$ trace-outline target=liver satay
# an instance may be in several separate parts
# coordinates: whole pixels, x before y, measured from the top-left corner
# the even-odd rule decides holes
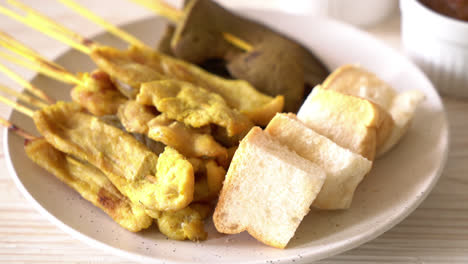
[[[166,17],[173,23],[166,31],[158,47],[161,51],[187,61],[201,65],[207,61],[217,59],[225,61],[225,66],[228,72],[235,78],[246,80],[260,91],[274,97],[280,94],[285,96],[285,111],[296,112],[310,89],[323,81],[329,72],[322,62],[310,51],[297,42],[259,22],[242,16],[224,8],[213,0],[186,0],[183,10],[177,10],[161,0],[134,0],[159,14]]]

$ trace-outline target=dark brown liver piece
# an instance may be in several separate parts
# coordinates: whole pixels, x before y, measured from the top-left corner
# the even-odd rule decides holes
[[[329,73],[323,63],[313,54],[301,45],[261,24],[232,13],[210,0],[193,0],[187,2],[185,19],[178,24],[172,38],[173,43],[172,52],[176,57],[198,64],[214,59],[221,59],[225,61],[228,71],[234,78],[246,80],[259,90],[272,96],[281,94],[285,96],[285,111],[296,112],[302,103],[305,92],[309,93],[311,88],[304,90],[308,87],[312,87],[322,82]],[[253,46],[252,50],[248,52],[243,51],[229,43],[223,37],[222,32],[227,32],[247,42]],[[162,39],[166,42],[163,46],[167,47],[169,33]]]

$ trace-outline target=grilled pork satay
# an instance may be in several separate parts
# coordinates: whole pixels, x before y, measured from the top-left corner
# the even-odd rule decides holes
[[[217,164],[214,160],[208,160],[196,158],[189,158],[195,172],[195,178],[194,201],[197,202],[209,202],[218,197],[220,191],[226,174],[226,170],[222,167]]]
[[[247,133],[253,125],[250,120],[236,110],[229,107],[221,96],[187,82],[175,80],[164,80],[162,81],[156,81],[142,84],[140,91],[136,99],[137,102],[144,105],[153,105],[161,112],[166,114],[170,118],[184,123],[189,126],[197,128],[212,124],[215,124],[226,129],[228,136],[233,136]]]
[[[158,216],[157,221],[158,227],[160,232],[168,236],[169,238],[177,240],[182,240],[189,239],[193,241],[204,240],[207,238],[207,234],[204,230],[204,225],[203,220],[206,216],[206,211],[210,210],[209,205],[201,204],[195,204],[187,207],[183,209],[175,211],[167,211],[163,212]]]
[[[140,203],[149,210],[177,210],[186,207],[193,199],[194,178],[192,165],[173,148],[167,147],[159,157],[145,146],[130,135],[117,128],[107,124],[95,117],[81,111],[81,107],[74,103],[59,102],[54,105],[42,109],[34,113],[33,119],[38,130],[53,146],[62,151],[89,162],[101,170],[114,184],[122,193],[136,203]]]
[[[189,239],[195,241],[206,239],[207,234],[204,230],[202,220],[206,218],[208,213],[211,209],[210,204],[202,204],[196,203],[182,209],[174,211],[160,211],[144,209],[140,202],[135,203],[121,194],[102,172],[88,163],[83,163],[56,149],[46,141],[33,136],[6,120],[0,118],[0,124],[8,128],[28,140],[34,143],[28,145],[25,150],[30,158],[40,166],[46,169],[68,185],[80,193],[83,197],[102,209],[121,225],[131,231],[138,231],[145,228],[151,224],[151,217],[155,218],[162,233],[172,239],[182,240]],[[20,105],[0,95],[0,100],[32,118],[35,112],[28,108]],[[7,87],[2,88],[11,94],[11,89]],[[41,105],[35,105],[41,107]]]
[[[129,134],[100,120],[96,117],[82,111],[81,107],[75,103],[59,102],[36,111],[32,110],[0,95],[0,101],[12,107],[33,119],[38,130],[51,145],[63,152],[88,162],[100,169],[118,189],[134,203],[141,204],[146,210],[176,210],[184,208],[193,200],[194,184],[194,174],[192,165],[180,154],[172,148],[166,147],[164,152],[159,157],[144,145]]]
[[[79,76],[82,82],[74,87],[71,92],[71,97],[73,101],[77,102],[95,116],[115,115],[120,106],[128,100],[121,92],[120,93],[112,82],[108,74],[101,70],[97,69],[90,73],[80,73]]]
[[[77,84],[72,90],[71,95],[73,100],[85,108],[91,113],[97,116],[105,116],[107,121],[109,115],[117,114],[117,109],[122,106],[118,116],[119,119],[118,123],[123,125],[123,129],[131,133],[138,133],[147,135],[154,140],[165,144],[174,148],[185,156],[190,157],[209,157],[216,158],[220,164],[227,167],[227,153],[226,149],[216,142],[207,129],[197,129],[191,128],[178,121],[168,119],[166,115],[162,115],[156,118],[156,114],[148,109],[148,107],[138,104],[134,101],[128,100],[116,90],[107,74],[99,69],[91,73],[81,73],[76,77],[61,66],[56,65],[62,69],[58,72],[55,72],[55,68],[45,68],[33,63],[40,63],[44,65],[50,65],[53,63],[43,58],[33,57],[34,61],[24,66],[34,69],[37,69],[46,75],[53,78],[66,83],[72,82]],[[31,50],[28,47],[11,38],[10,42],[14,42],[14,46],[19,48],[10,48],[19,55],[25,57],[23,50]],[[9,61],[17,62],[17,58],[7,57]],[[0,41],[0,45],[6,45]],[[150,124],[148,122],[155,118]],[[163,151],[156,151],[157,154]],[[114,126],[116,122],[111,122]]]
[[[209,73],[195,65],[158,53],[153,50],[140,49],[132,45],[128,50],[122,51],[108,47],[100,47],[94,48],[91,56],[96,64],[102,69],[108,72],[121,86],[121,90],[130,91],[132,97],[137,94],[141,85],[146,82],[158,80],[174,79],[189,82],[202,87],[223,97],[228,105],[246,115],[253,123],[261,125],[266,125],[276,113],[282,111],[284,103],[284,99],[281,95],[274,98],[261,93],[254,89],[248,82],[241,80],[229,80]]]
[[[27,155],[32,161],[52,174],[57,178],[79,193],[82,197],[101,209],[120,225],[126,229],[135,232],[148,228],[154,219],[147,215],[141,205],[132,203],[116,189],[114,185],[97,169],[91,165],[77,160],[56,149],[43,138],[36,137],[26,132],[19,127],[0,117],[0,124],[24,138],[25,142],[24,148]]]
[[[103,174],[96,168],[88,163],[84,163],[75,159],[56,149],[43,138],[38,138],[29,134],[6,120],[0,118],[0,123],[26,139],[25,144],[25,151],[29,158],[35,163],[48,171],[60,180],[79,193],[82,197],[101,209],[120,225],[129,231],[136,232],[147,228],[151,225],[153,218],[147,214],[141,205],[132,203],[129,199],[120,193],[104,174]],[[195,241],[206,239],[207,235],[204,229],[203,222],[211,209],[211,205],[196,203],[177,211],[158,212],[152,211],[159,228],[162,233],[172,239],[181,240],[189,239]]]
[[[101,209],[120,225],[125,228],[133,232],[137,232],[150,226],[153,220],[151,217],[146,214],[144,208],[140,205],[130,202],[130,200],[119,192],[103,173],[94,167],[72,158],[64,153],[57,150],[44,139],[28,141],[25,145],[25,150],[29,158],[41,167],[48,171],[70,187],[78,192],[84,198]]]
[[[263,94],[254,89],[248,82],[240,80],[227,80],[211,74],[192,64],[158,53],[128,34],[123,37],[120,30],[109,24],[106,29],[133,45],[126,51],[122,51],[109,47],[103,46],[84,38],[44,17],[35,11],[15,1],[10,1],[20,8],[27,12],[28,16],[24,17],[17,14],[8,9],[0,7],[0,12],[26,24],[67,44],[89,55],[102,70],[109,74],[123,93],[130,97],[135,96],[143,82],[166,79],[176,79],[191,82],[221,95],[229,106],[238,110],[249,117],[255,124],[266,125],[275,114],[283,109],[284,101],[283,96],[271,97]]]
[[[203,157],[216,158],[221,163],[225,165],[228,157],[226,149],[218,143],[215,140],[209,133],[210,131],[209,127],[199,128],[192,128],[187,126],[180,122],[170,119],[164,114],[157,115],[147,106],[142,105],[133,100],[129,100],[119,108],[118,115],[119,119],[126,130],[132,133],[141,133],[156,141],[161,142],[168,146],[172,147],[187,157]]]

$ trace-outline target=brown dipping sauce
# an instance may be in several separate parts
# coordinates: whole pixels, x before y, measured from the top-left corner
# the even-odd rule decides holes
[[[422,4],[440,14],[454,18],[460,20],[468,22],[468,0],[419,0]]]

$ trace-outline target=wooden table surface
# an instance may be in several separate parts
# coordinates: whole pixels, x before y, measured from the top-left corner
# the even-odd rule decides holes
[[[468,263],[468,105],[468,101],[445,97],[444,100],[450,125],[450,149],[447,163],[440,180],[430,195],[412,214],[399,224],[376,239],[350,251],[321,261],[320,263]],[[103,251],[90,247],[59,229],[33,208],[17,189],[6,169],[2,145],[0,156],[0,263],[135,263]],[[95,11],[113,23],[120,25],[152,14],[125,0],[105,1],[79,0],[79,2]],[[22,41],[29,43],[39,52],[50,59],[68,48],[2,16],[0,20],[0,30],[6,31]],[[51,0],[41,1],[27,0],[26,2],[36,7],[53,18],[87,36],[95,35],[100,29],[80,18],[56,2]],[[400,17],[396,14],[384,23],[366,30],[373,35],[400,51]],[[0,106],[0,116],[8,118],[10,111],[8,107]],[[15,87],[20,88],[1,74],[0,82]],[[30,77],[34,74],[16,68],[24,77]],[[2,139],[4,130],[0,130],[0,139]]]

